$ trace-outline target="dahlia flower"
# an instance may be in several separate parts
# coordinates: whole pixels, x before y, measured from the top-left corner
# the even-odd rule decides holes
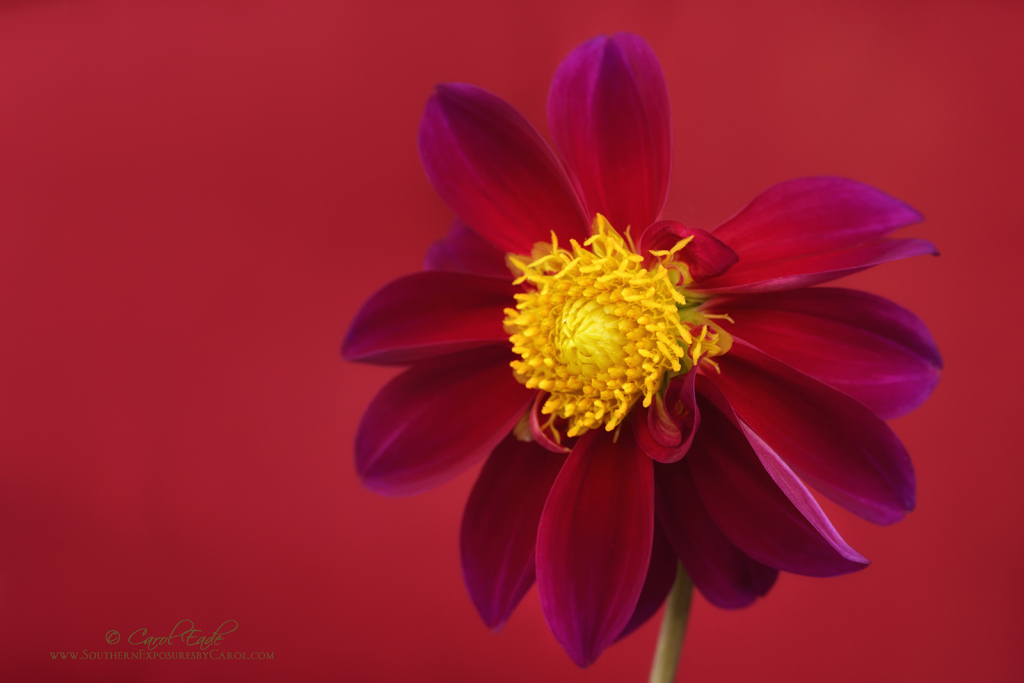
[[[669,186],[672,140],[669,100],[662,70],[651,48],[638,36],[621,33],[584,42],[559,65],[550,89],[547,112],[554,150],[512,106],[485,90],[466,84],[440,84],[426,105],[419,132],[419,150],[428,179],[456,216],[447,236],[429,249],[423,271],[399,278],[369,297],[352,324],[342,349],[346,360],[410,366],[381,389],[366,409],[355,440],[356,467],[365,487],[387,495],[409,495],[445,482],[487,458],[467,502],[461,530],[462,565],[468,593],[487,627],[500,629],[534,581],[549,628],[576,665],[585,666],[656,612],[673,585],[694,585],[711,604],[728,609],[748,606],[771,589],[779,571],[828,577],[863,569],[869,562],[842,539],[807,487],[877,525],[896,522],[915,506],[915,479],[908,453],[884,420],[905,414],[924,401],[938,382],[942,360],[925,325],[908,310],[870,293],[816,285],[895,259],[936,252],[926,240],[888,238],[893,230],[922,220],[915,209],[863,183],[836,177],[803,178],[774,185],[711,233],[660,218]]]

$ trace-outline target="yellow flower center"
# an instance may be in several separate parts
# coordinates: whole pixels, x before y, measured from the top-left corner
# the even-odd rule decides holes
[[[706,359],[727,352],[732,338],[696,308],[701,301],[688,301],[684,288],[691,281],[685,264],[672,259],[692,238],[680,241],[671,250],[650,252],[657,260],[651,269],[643,267],[644,257],[638,254],[630,238],[621,236],[600,213],[594,221],[593,235],[582,245],[571,239],[571,251],[559,247],[555,233],[550,244],[538,243],[529,259],[511,254],[508,261],[521,275],[514,283],[527,285],[527,291],[515,295],[517,307],[506,309],[505,328],[520,359],[510,363],[519,382],[550,394],[540,412],[551,416],[545,426],[557,441],[561,436],[553,424],[558,417],[566,420],[566,436],[572,437],[603,424],[609,432],[617,427],[640,397],[648,407],[669,377],[688,371],[702,356]]]

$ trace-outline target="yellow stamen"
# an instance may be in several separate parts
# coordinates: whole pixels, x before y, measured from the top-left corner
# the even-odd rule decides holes
[[[511,362],[517,379],[528,387],[551,393],[540,411],[551,417],[545,426],[559,440],[553,421],[558,418],[566,420],[566,436],[572,437],[603,424],[608,431],[616,430],[639,399],[648,407],[668,376],[686,372],[701,359],[723,354],[731,344],[731,337],[688,302],[681,288],[690,280],[686,265],[673,259],[693,238],[678,241],[671,249],[650,252],[657,259],[650,269],[643,267],[644,257],[636,253],[631,237],[623,238],[600,213],[594,221],[593,235],[582,244],[570,239],[571,250],[560,248],[553,232],[550,244],[538,243],[529,257],[509,255],[507,260],[518,277],[516,284],[527,284],[527,291],[515,295],[517,306],[506,310],[505,327],[519,360]]]

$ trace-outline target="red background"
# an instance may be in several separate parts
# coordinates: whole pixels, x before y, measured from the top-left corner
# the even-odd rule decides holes
[[[674,108],[675,166],[667,216],[711,228],[769,185],[790,177],[828,173],[867,181],[917,206],[929,219],[905,234],[933,239],[944,255],[886,265],[847,281],[911,307],[932,327],[948,365],[931,401],[893,424],[914,457],[919,479],[919,509],[895,527],[878,528],[828,506],[838,529],[875,564],[856,575],[826,580],[783,575],[767,599],[742,612],[721,612],[697,598],[684,653],[680,681],[1012,681],[1024,676],[1022,393],[1020,254],[1024,224],[1024,4],[1017,2],[638,2],[396,2],[5,2],[0,9],[0,651],[0,679],[127,680],[586,681],[645,681],[658,626],[654,622],[608,651],[590,671],[576,670],[546,629],[534,590],[497,636],[480,624],[461,583],[457,527],[473,474],[417,498],[387,499],[362,490],[353,472],[351,443],[360,412],[392,371],[341,362],[339,343],[360,302],[385,281],[417,268],[427,246],[445,231],[450,213],[434,195],[419,165],[414,139],[422,107],[436,81],[467,81],[501,94],[546,132],[543,115],[549,77],[570,48],[597,33],[628,29],[646,36],[663,62]],[[241,624],[223,647],[276,653],[273,662],[53,662],[51,650],[116,650],[103,641],[106,631],[166,633],[182,617],[208,632],[228,618]]]

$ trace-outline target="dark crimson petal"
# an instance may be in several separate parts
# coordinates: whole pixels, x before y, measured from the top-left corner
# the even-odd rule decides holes
[[[364,486],[385,495],[408,495],[428,489],[454,477],[486,456],[511,430],[533,399],[534,393],[515,380],[508,363],[516,357],[506,347],[484,347],[425,361],[403,372],[384,386],[369,405],[359,425],[355,442],[356,468]]]
[[[932,336],[923,322],[912,312],[882,297],[862,291],[840,288],[821,287],[796,291],[756,295],[724,295],[709,302],[709,309],[724,312],[733,308],[755,309],[761,307],[792,311],[836,321],[853,327],[857,327],[899,344],[937,367],[943,367],[942,358]]]
[[[638,407],[634,409],[633,416],[634,431],[638,442],[646,453],[655,460],[665,463],[676,462],[686,454],[700,425],[700,415],[695,398],[695,382],[699,365],[696,365],[684,376],[674,378],[669,384],[663,398],[657,395],[649,408]]]
[[[492,345],[508,346],[508,336],[503,327],[504,309],[515,304],[513,297],[515,289],[508,280],[451,272],[425,271],[398,278],[374,293],[363,305],[353,320],[342,346],[342,354],[347,360],[389,364],[404,364],[471,348]]]
[[[533,442],[521,442],[511,433],[495,449],[486,462],[470,494],[463,517],[460,538],[463,575],[471,598],[485,624],[496,631],[505,623],[535,579],[535,552],[538,526],[547,496],[567,456],[553,454]]]
[[[701,499],[687,460],[670,465],[655,464],[656,504],[657,519],[696,587],[709,602],[723,609],[734,609],[748,606],[768,592],[777,578],[778,570],[753,559],[734,545],[715,524]]]
[[[939,380],[942,360],[934,341],[923,322],[908,310],[878,296],[859,291],[835,288],[812,288],[766,294],[714,297],[707,311],[729,314],[735,322],[719,321],[729,332],[792,367],[841,391],[863,403],[884,419],[898,417],[914,409],[929,396]]]
[[[922,216],[913,208],[866,184],[837,177],[811,177],[782,182],[762,193],[740,212],[714,231],[714,235],[731,247],[739,257],[739,262],[725,274],[703,283],[702,288],[711,291],[760,291],[808,286],[891,260],[935,251],[931,244],[922,240],[883,240],[884,236],[897,229],[922,220]]]
[[[582,668],[594,662],[625,628],[635,610],[647,572],[652,549],[654,522],[653,464],[635,442],[628,421],[621,425],[618,438],[602,429],[589,430],[577,442],[555,482],[544,509],[539,528],[536,562],[539,597],[548,625],[571,659]]]
[[[420,155],[429,180],[441,197],[459,217],[496,247],[505,252],[529,254],[535,242],[550,242],[552,230],[567,244],[570,237],[582,241],[589,235],[589,222],[572,183],[553,152],[527,120],[505,101],[482,89],[466,84],[445,84],[437,86],[435,94],[428,100],[419,130]]]
[[[429,249],[424,261],[424,270],[435,270],[461,272],[484,276],[501,278],[511,280],[512,275],[505,261],[505,254],[484,239],[459,219],[455,218],[452,222],[447,236],[434,243]]]
[[[648,255],[651,250],[669,250],[681,240],[692,236],[694,238],[673,258],[685,263],[694,282],[699,283],[722,274],[737,262],[738,256],[730,247],[709,232],[699,229],[689,228],[678,222],[665,220],[653,224],[644,230],[639,240],[639,254]]]
[[[756,453],[748,433],[743,432],[704,395],[718,390],[708,380],[698,383],[703,424],[686,459],[703,503],[715,524],[729,540],[750,557],[771,567],[793,573],[814,576],[833,576],[860,570],[869,562],[843,541],[808,491],[783,462],[760,442]]]
[[[552,81],[547,108],[549,126],[555,145],[579,181],[591,214],[601,213],[622,233],[630,225],[635,234],[658,218],[666,200],[670,176],[672,145],[670,103],[663,73],[654,52],[641,37],[627,33],[618,33],[611,37],[599,36],[579,46],[560,65]]]
[[[654,532],[652,551],[647,574],[636,608],[630,620],[616,639],[618,641],[630,634],[649,620],[658,610],[664,602],[673,585],[676,576],[678,560],[663,531],[656,522]]]
[[[883,192],[861,182],[839,177],[820,176],[789,180],[778,184],[763,192],[735,216],[715,230],[715,235],[731,246],[743,260],[754,258],[765,261],[790,258],[859,245],[880,238],[901,227],[924,220],[916,210]]]
[[[830,281],[891,261],[921,255],[937,255],[938,251],[930,242],[919,239],[894,239],[884,238],[868,244],[841,250],[806,256],[787,261],[780,261],[753,265],[740,274],[730,271],[721,277],[711,279],[699,284],[699,289],[711,293],[748,293],[767,292],[806,287]]]
[[[718,358],[722,373],[713,379],[739,417],[802,478],[831,499],[858,515],[877,524],[888,524],[902,519],[915,504],[915,478],[909,456],[902,444],[886,423],[863,404],[736,339],[730,352]]]

